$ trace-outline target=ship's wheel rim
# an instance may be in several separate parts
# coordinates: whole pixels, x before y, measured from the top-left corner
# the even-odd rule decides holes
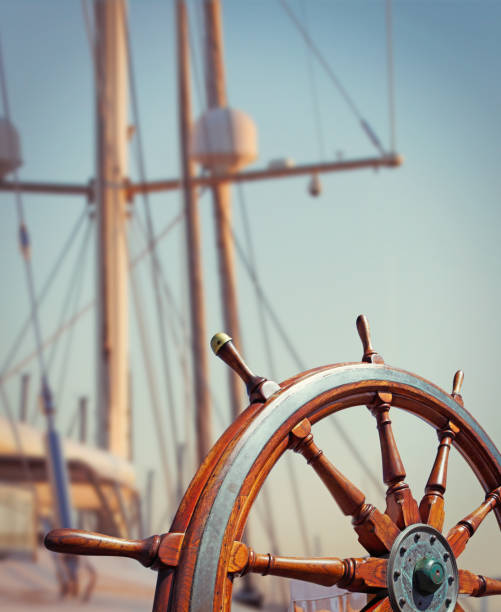
[[[208,511],[202,495],[187,532],[190,540],[198,542],[195,563],[185,563],[183,559],[178,569],[185,567],[192,577],[177,576],[174,599],[189,605],[185,609],[191,612],[206,612],[208,603],[221,598],[220,590],[226,579],[220,561],[228,539],[232,540],[235,529],[227,530],[233,509],[238,502],[241,489],[253,466],[276,432],[286,424],[289,429],[307,415],[313,423],[327,415],[352,405],[363,403],[363,396],[390,387],[394,395],[392,404],[416,415],[438,429],[453,416],[463,432],[455,441],[455,445],[467,460],[486,491],[498,485],[501,474],[501,455],[487,434],[473,417],[454,398],[434,384],[411,373],[384,365],[358,363],[336,365],[310,372],[299,378],[272,397],[239,437],[231,453],[214,471],[211,486],[217,481],[217,491]],[[472,454],[471,448],[475,446],[475,441],[483,443],[477,454]],[[344,401],[346,397],[354,399],[351,403]],[[190,546],[185,554],[193,554]],[[184,585],[191,585],[188,594]]]

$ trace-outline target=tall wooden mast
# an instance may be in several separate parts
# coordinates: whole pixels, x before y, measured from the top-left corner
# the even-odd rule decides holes
[[[97,263],[97,291],[98,313],[97,317],[98,349],[97,386],[98,445],[121,457],[128,458],[129,451],[128,394],[128,322],[127,293],[127,229],[126,198],[122,183],[127,175],[127,46],[125,25],[126,9],[125,0],[95,0],[96,124],[97,130],[96,177]]]
[[[201,233],[196,190],[191,180],[194,173],[194,162],[190,159],[189,141],[192,124],[191,107],[189,45],[187,13],[185,0],[177,0],[176,4],[178,63],[178,98],[179,129],[186,235],[190,301],[192,345],[192,359],[195,381],[195,392],[197,447],[197,460],[201,464],[212,444],[211,431],[210,397],[208,383],[207,334],[206,329],[203,284],[203,274],[201,262]]]
[[[238,313],[233,240],[231,225],[231,188],[229,182],[224,181],[216,183],[212,187],[217,245],[219,264],[219,275],[221,286],[221,293],[225,331],[231,336],[238,349],[242,350]],[[206,52],[206,81],[207,103],[209,108],[222,108],[227,106],[222,33],[221,5],[219,0],[204,0]],[[233,371],[229,371],[230,398],[233,420],[239,414],[242,404],[243,393],[241,382]],[[217,168],[213,172],[218,173]]]

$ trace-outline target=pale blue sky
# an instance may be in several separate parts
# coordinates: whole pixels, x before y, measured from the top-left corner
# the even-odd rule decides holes
[[[499,446],[501,442],[501,420],[497,418],[501,295],[499,281],[501,254],[500,228],[501,56],[500,50],[501,2],[395,1],[393,6],[396,98],[397,148],[406,160],[399,170],[363,171],[322,177],[324,192],[317,200],[306,195],[306,178],[247,185],[244,189],[263,286],[308,368],[330,362],[356,360],[361,352],[354,323],[359,312],[366,313],[373,327],[373,342],[389,363],[417,373],[449,390],[454,370],[465,369],[464,398],[467,406]],[[93,174],[93,100],[92,75],[80,1],[0,1],[0,29],[14,121],[21,134],[24,164],[20,172],[23,179],[86,182]],[[258,126],[260,154],[256,167],[283,155],[305,163],[319,158],[304,43],[277,1],[237,1],[223,3],[229,101],[251,115]],[[388,144],[388,128],[384,2],[370,0],[349,2],[309,1],[307,9],[311,35],[384,144]],[[172,177],[178,173],[173,15],[171,2],[133,0],[129,3],[133,47],[148,178]],[[25,196],[26,215],[33,238],[35,274],[39,287],[64,239],[84,205],[78,198]],[[1,194],[0,271],[5,291],[1,307],[2,345],[6,351],[27,313],[26,288],[17,247],[13,196]],[[341,149],[347,158],[375,154],[353,117],[317,63],[313,59],[328,160]],[[76,333],[69,377],[60,406],[63,430],[71,419],[79,394],[93,395],[93,321],[89,315]],[[148,438],[153,432],[135,330],[131,331],[137,454],[141,473],[157,460]],[[238,266],[245,355],[253,368],[266,375],[267,364],[258,324],[253,291],[243,268]],[[202,198],[208,334],[221,328],[210,202],[207,194]],[[403,417],[402,426],[395,420],[408,470],[422,489],[435,448],[433,432],[425,430],[427,457],[412,435],[413,423]],[[182,230],[179,226],[161,248],[163,263],[178,297],[181,291]],[[460,486],[454,495],[452,523],[480,502],[481,493],[459,462],[455,473],[473,488],[465,500]],[[42,311],[45,336],[54,329],[72,263]],[[159,229],[179,210],[179,194],[151,198]],[[271,332],[280,379],[297,370],[276,334]],[[92,260],[89,255],[82,299],[92,297]],[[211,358],[211,376],[217,389],[224,384],[223,368]],[[243,241],[241,209],[235,196],[235,227]],[[493,520],[477,538],[484,543],[496,529]],[[17,378],[8,387],[13,402],[17,402]],[[346,469],[356,481],[357,466],[346,459]],[[149,284],[149,265],[142,265],[143,287]],[[290,0],[290,6],[302,16],[303,3]],[[31,339],[20,349],[19,359],[34,346]],[[223,413],[227,414],[224,393],[218,392]],[[198,32],[194,18],[193,37],[198,47]],[[131,155],[131,176],[138,175]],[[198,114],[201,100],[194,94]]]

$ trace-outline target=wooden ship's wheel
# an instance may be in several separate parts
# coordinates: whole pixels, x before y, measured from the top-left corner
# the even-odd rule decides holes
[[[370,594],[365,612],[463,611],[459,596],[482,597],[501,593],[501,582],[460,568],[460,555],[488,513],[493,509],[501,526],[501,455],[485,432],[464,407],[460,393],[463,375],[459,370],[454,378],[452,395],[414,374],[387,366],[372,347],[367,320],[362,315],[356,320],[364,351],[362,363],[342,363],[306,371],[278,385],[251,373],[226,335],[218,334],[212,341],[213,350],[237,372],[246,384],[251,404],[217,441],[189,486],[168,533],[138,542],[73,530],[55,530],[46,537],[47,547],[64,553],[130,556],[159,571],[153,608],[154,612],[199,612],[230,610],[233,583],[249,572],[293,578]],[[353,528],[369,556],[360,558],[293,558],[257,553],[242,541],[247,515],[266,477],[279,458],[288,451],[302,454],[346,516],[351,516]],[[384,513],[366,501],[364,494],[331,463],[313,439],[311,426],[333,412],[365,404],[376,419],[381,448],[384,483],[388,486]],[[406,474],[392,431],[390,416],[392,406],[410,412],[434,427],[439,439],[437,453],[419,505],[405,481]],[[448,460],[452,444],[462,454],[486,492],[485,500],[446,534],[442,534]]]

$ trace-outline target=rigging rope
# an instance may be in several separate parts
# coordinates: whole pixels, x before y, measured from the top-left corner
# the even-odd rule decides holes
[[[393,153],[396,151],[395,100],[394,75],[393,45],[392,36],[392,0],[386,0],[386,34],[387,42],[388,84],[389,118],[389,129],[390,149]]]
[[[165,483],[168,500],[172,504],[175,499],[173,486],[169,469],[169,462],[166,449],[165,439],[163,433],[165,428],[162,415],[159,398],[153,366],[153,361],[150,350],[151,344],[149,340],[143,314],[143,307],[141,298],[142,292],[138,288],[138,282],[134,273],[131,271],[129,275],[131,286],[135,313],[146,376],[148,381],[148,387],[153,414],[155,422],[155,431]]]
[[[325,142],[323,135],[322,122],[322,118],[318,94],[317,84],[312,59],[312,49],[307,45],[306,50],[307,70],[310,84],[310,88],[313,110],[313,114],[315,118],[315,124],[320,158],[327,158]],[[303,17],[305,24],[305,30],[309,37],[309,29],[307,8],[307,4],[306,0],[302,0]]]
[[[15,201],[20,234],[20,244],[25,270],[32,315],[32,321],[36,344],[41,380],[41,393],[47,425],[46,439],[47,445],[47,461],[49,468],[53,475],[51,480],[54,495],[53,504],[54,515],[61,527],[70,528],[72,524],[70,492],[66,472],[66,466],[60,440],[54,422],[54,414],[55,410],[52,393],[50,388],[43,349],[41,327],[38,310],[30,251],[29,236],[26,224],[24,211],[19,182],[19,174],[16,167],[13,172]],[[11,123],[10,112],[2,50],[0,40],[0,86],[6,120]],[[76,584],[77,578],[77,564],[75,558],[68,555],[63,561],[67,574],[70,583]],[[13,431],[17,440],[17,446],[26,472],[28,465],[15,427]],[[12,137],[8,146],[13,152]],[[6,393],[0,384],[2,396]]]
[[[307,524],[302,497],[301,497],[296,474],[287,455],[284,460],[287,466],[287,471],[292,490],[298,520],[305,554],[311,556],[311,548],[309,540],[307,536]],[[266,317],[263,307],[263,301],[257,289],[257,285],[254,284],[258,313],[261,329],[261,335],[264,339],[265,345],[265,353],[267,358],[270,375],[273,380],[277,380],[277,374],[273,357],[270,334],[268,332]],[[244,229],[247,245],[247,250],[249,254],[249,264],[257,277],[257,266],[248,213],[242,185],[238,184],[237,187],[242,215]],[[270,502],[267,489],[263,489],[263,497],[271,518],[272,516]],[[234,242],[235,237],[232,230]]]
[[[158,242],[163,238],[179,223],[183,220],[184,216],[184,211],[181,211],[178,215],[171,220],[163,230],[154,236],[153,240],[148,243],[143,250],[142,250],[132,258],[130,264],[132,268],[147,255],[151,252],[152,247],[157,245]],[[141,227],[142,231],[144,232],[143,228]]]
[[[88,244],[91,226],[88,222],[80,248],[76,254],[73,271],[70,275],[70,282],[67,293],[62,303],[62,307],[59,316],[60,325],[62,324],[70,310],[71,302],[72,297],[77,291],[83,277],[81,270],[85,252]],[[47,369],[48,373],[52,373],[52,368],[56,357],[59,344],[57,338],[52,345],[47,361]],[[39,414],[38,407],[38,399],[36,399],[31,419],[31,422],[35,422]],[[58,398],[57,394],[53,397]],[[63,359],[63,367],[65,365]],[[73,316],[76,315],[74,311]]]
[[[280,323],[279,319],[269,301],[266,297],[258,279],[256,270],[252,263],[245,255],[242,247],[238,240],[232,227],[230,227],[231,234],[238,254],[243,265],[255,287],[256,294],[266,310],[270,318],[288,350],[290,355],[296,363],[296,367],[301,371],[305,371],[307,369],[305,365],[295,349],[288,335]],[[379,491],[383,490],[379,480],[374,474],[372,469],[359,452],[344,427],[337,421],[330,419],[328,420],[341,437],[356,460],[369,476],[370,479]]]
[[[70,275],[70,282],[65,296],[61,303],[61,307],[58,319],[60,326],[67,319],[71,304],[72,299],[80,283],[82,275],[81,271],[83,258],[88,242],[91,228],[90,224],[88,224],[79,249],[76,254],[72,273]],[[52,347],[47,362],[47,367],[48,371],[51,371],[57,354],[58,343],[56,341]]]
[[[59,373],[56,395],[55,395],[57,404],[62,406],[62,400],[65,382],[70,360],[72,341],[73,340],[75,327],[72,327],[66,339],[66,343],[61,362],[62,367]],[[73,313],[73,317],[78,312],[80,305],[80,300],[85,278],[85,268],[82,264],[79,277],[80,279],[79,285],[75,291],[75,295]],[[89,222],[87,229],[87,236],[82,248],[80,262],[88,262],[87,257],[86,257],[90,241],[89,239],[91,232],[91,225]]]
[[[36,303],[38,308],[42,305],[43,301],[47,294],[59,271],[60,267],[75,241],[79,230],[87,214],[85,208],[78,218],[67,239],[56,259],[51,270],[48,275],[44,284],[36,299]],[[30,312],[29,316],[22,326],[5,358],[0,371],[0,383],[4,380],[5,373],[10,366],[18,351],[25,337],[27,332],[31,325],[32,313]]]
[[[95,306],[95,300],[91,300],[77,313],[73,317],[66,321],[44,340],[43,345],[44,348],[48,347],[59,338],[59,336],[67,331],[83,317],[89,310]],[[13,366],[7,372],[6,369],[11,365],[7,362],[4,368],[0,377],[0,383],[3,383],[16,374],[33,359],[37,357],[37,350],[30,353]],[[183,214],[180,215],[155,237],[155,242],[166,236],[181,219]],[[130,265],[132,270],[149,252],[150,244],[133,259]],[[25,326],[31,324],[31,318],[26,322]],[[42,294],[39,295],[39,305],[41,304]],[[181,316],[177,311],[176,313],[179,317]]]
[[[159,336],[166,389],[167,405],[171,426],[171,433],[175,446],[176,452],[174,453],[177,470],[177,496],[182,492],[180,456],[178,450],[180,442],[176,411],[176,402],[174,397],[171,370],[167,347],[167,334],[162,309],[160,287],[156,270],[159,266],[159,260],[154,239],[153,223],[148,193],[144,190],[142,194],[146,222],[148,242],[151,246],[151,273],[154,290],[157,318],[160,334]],[[141,182],[146,184],[146,173],[140,116],[135,74],[132,57],[131,39],[126,16],[124,12],[123,19],[123,26],[125,35],[128,70],[130,86],[131,103],[136,129],[135,137],[137,145],[137,163]]]
[[[25,218],[23,203],[19,183],[19,174],[17,168],[13,170],[14,184],[14,194],[19,230],[20,249],[23,257],[29,297],[32,315],[32,325],[35,337],[41,380],[41,392],[44,403],[44,407],[48,422],[49,429],[52,429],[54,406],[48,379],[45,358],[43,351],[41,327],[36,299],[33,271],[30,253],[30,240]],[[11,119],[2,49],[0,44],[0,84],[3,106],[6,120],[11,124]],[[13,150],[12,139],[8,147]]]
[[[94,307],[95,301],[93,300],[88,303],[72,318],[66,321],[49,336],[44,341],[42,345],[43,349],[48,347],[59,338],[61,334],[65,333],[69,329],[88,312]],[[37,358],[39,349],[35,348],[34,350],[21,360],[8,371],[4,374],[2,374],[1,381],[3,383],[13,376],[17,374],[29,363],[35,358]]]
[[[324,69],[338,91],[359,122],[362,129],[370,141],[380,154],[384,155],[384,149],[382,145],[374,131],[370,126],[367,120],[363,118],[362,113],[337,76],[295,14],[285,0],[278,0],[280,4],[295,26],[303,38],[306,44],[311,50]]]

